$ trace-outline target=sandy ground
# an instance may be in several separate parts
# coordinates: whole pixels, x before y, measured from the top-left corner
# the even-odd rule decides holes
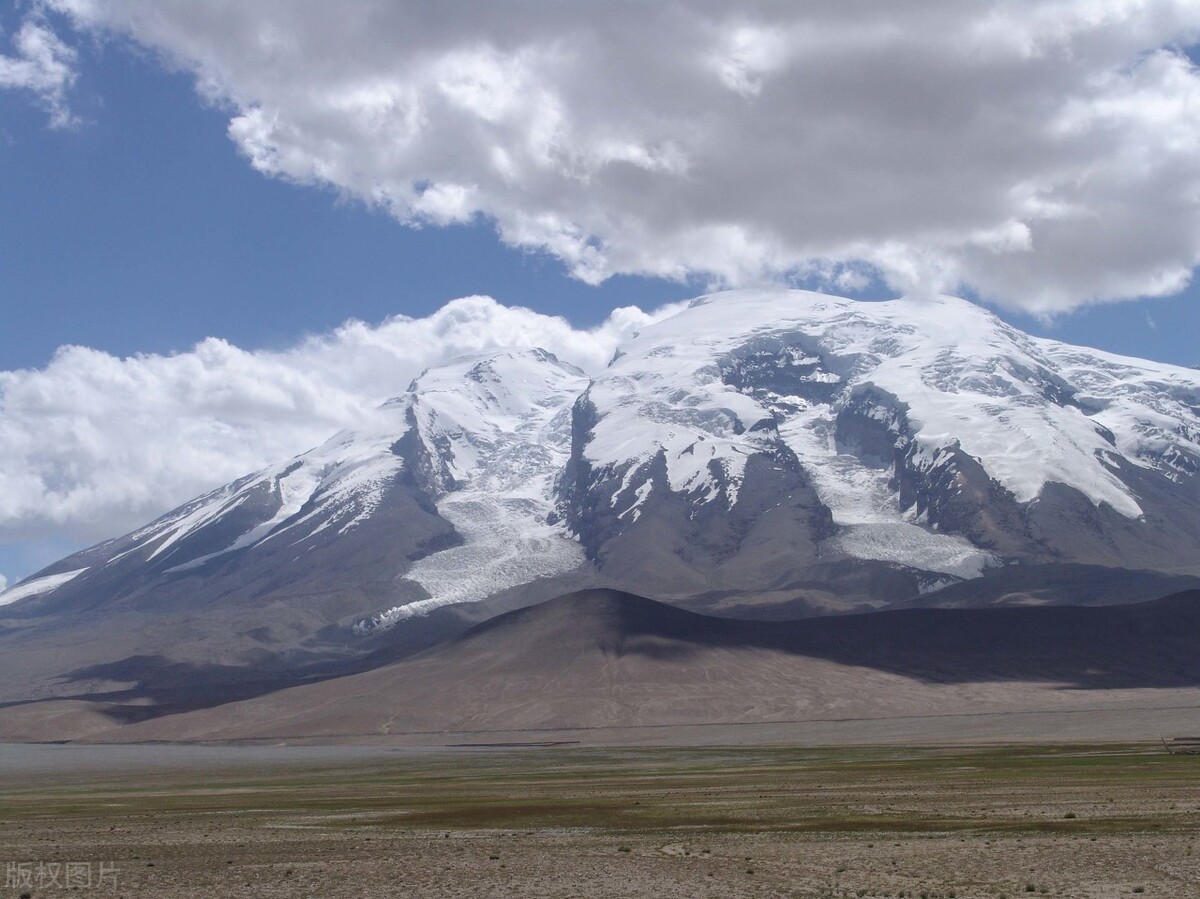
[[[760,728],[768,740],[806,744],[872,741],[939,742],[964,740],[1142,739],[1192,729],[1200,718],[1200,592],[1125,606],[916,610],[780,622],[722,620],[614,591],[587,591],[493,618],[464,635],[412,657],[348,675],[313,681],[235,701],[239,693],[202,670],[192,672],[193,692],[172,693],[153,686],[161,672],[143,659],[127,666],[142,685],[128,694],[85,691],[54,700],[11,702],[0,709],[0,741],[88,740],[97,742],[296,741],[350,742],[379,740],[412,745],[453,741],[450,736],[509,732],[572,733],[582,742],[661,742],[664,734],[701,728],[699,744],[714,743],[704,726],[729,727],[727,740]],[[186,667],[170,676],[189,683]],[[68,677],[58,689],[81,689]],[[254,679],[253,666],[238,675]]]
[[[76,890],[104,895],[182,897],[217,895],[277,896],[600,897],[987,897],[1041,895],[1072,897],[1200,897],[1200,860],[1195,841],[1200,818],[1200,757],[1169,756],[1159,747],[1144,745],[823,748],[763,747],[394,751],[377,748],[53,747],[0,747],[0,853],[8,874],[30,874],[31,886],[10,882],[0,896],[50,896],[70,892],[47,881],[53,864],[84,863],[102,884]]]

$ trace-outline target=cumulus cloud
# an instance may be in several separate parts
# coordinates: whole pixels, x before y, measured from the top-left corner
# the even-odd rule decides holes
[[[26,16],[12,40],[15,56],[0,55],[0,89],[22,90],[34,94],[49,115],[51,127],[62,128],[72,126],[76,121],[67,104],[67,92],[76,80],[76,53],[59,38],[46,24],[37,10]]]
[[[1200,5],[1191,0],[1043,0],[983,3],[946,0],[773,2],[565,3],[546,1],[437,3],[303,0],[44,0],[87,31],[129,36],[193,75],[204,97],[231,108],[229,135],[258,171],[302,184],[331,185],[417,226],[489,217],[508,244],[552,253],[588,283],[619,273],[708,278],[723,285],[801,276],[844,285],[879,276],[899,290],[968,288],[1010,307],[1048,314],[1088,302],[1177,293],[1200,261],[1200,75],[1181,50],[1200,35]]]
[[[673,311],[671,306],[651,315],[633,307],[617,309],[599,327],[581,331],[560,318],[502,305],[485,296],[455,300],[426,318],[397,317],[374,326],[352,320],[330,334],[312,337],[287,350],[250,352],[218,339],[207,339],[187,353],[120,358],[79,346],[62,347],[44,369],[0,372],[0,540],[32,541],[40,537],[91,542],[129,530],[204,491],[319,444],[340,428],[354,428],[379,402],[399,393],[425,368],[466,353],[501,347],[543,347],[591,372],[603,368],[623,336]]]

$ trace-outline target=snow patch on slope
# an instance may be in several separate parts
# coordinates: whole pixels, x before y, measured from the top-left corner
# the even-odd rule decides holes
[[[31,596],[48,593],[60,587],[85,572],[87,567],[75,570],[36,578],[16,585],[0,593],[0,606],[8,605]]]
[[[647,352],[622,355],[589,389],[589,399],[603,415],[583,453],[587,461],[597,468],[609,465],[637,467],[664,453],[670,490],[680,493],[700,492],[707,503],[723,492],[713,477],[710,462],[719,464],[729,486],[725,492],[728,505],[732,505],[744,476],[748,454],[769,448],[768,437],[746,433],[750,424],[762,419],[766,413],[753,399],[723,386],[709,345],[703,341],[689,342],[686,338],[677,343],[651,345]]]
[[[894,350],[877,361],[868,378],[901,398],[909,407],[909,420],[923,449],[932,450],[958,442],[964,452],[978,459],[991,477],[1012,492],[1018,503],[1037,499],[1046,482],[1059,482],[1075,488],[1097,505],[1105,502],[1125,517],[1136,518],[1143,514],[1136,498],[1106,462],[1113,448],[1100,427],[1077,406],[1053,395],[1060,388],[1052,374],[1054,366],[1037,342],[969,302],[947,297],[925,303],[904,302],[885,303],[880,317],[900,331]],[[862,344],[848,349],[867,351]]]
[[[109,565],[139,548],[161,540],[148,558],[169,558],[180,542],[220,520],[251,499],[254,492],[270,492],[275,510],[218,550],[171,567],[167,572],[180,572],[196,568],[213,559],[260,544],[292,531],[316,518],[322,522],[315,530],[303,532],[304,538],[336,525],[342,533],[369,517],[404,464],[391,450],[395,442],[407,429],[405,404],[388,403],[376,411],[374,418],[357,431],[339,433],[321,446],[284,463],[264,470],[218,490],[132,534],[136,546],[108,560]]]
[[[336,526],[340,535],[369,518],[381,501],[386,490],[403,469],[403,461],[391,449],[408,426],[402,424],[403,407],[385,406],[371,431],[341,432],[320,448],[299,458],[300,466],[276,479],[281,505],[273,518],[242,537],[224,552],[298,533],[301,527],[314,519],[321,519],[317,527],[299,536],[306,539]],[[310,511],[296,518],[307,507]]]
[[[1195,474],[1200,468],[1200,371],[1162,364],[1044,340],[1037,340],[1044,353],[1057,364],[1063,375],[1077,390],[1076,398],[1082,407],[1089,410],[1091,419],[1109,430],[1113,436],[1116,450],[1133,463],[1158,469],[1175,479],[1184,474]]]

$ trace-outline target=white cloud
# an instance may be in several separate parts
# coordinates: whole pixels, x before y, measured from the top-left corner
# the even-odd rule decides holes
[[[0,574],[0,592],[3,592],[7,587],[7,580],[3,574]]]
[[[76,53],[50,29],[36,10],[26,16],[12,40],[16,55],[12,56],[0,55],[0,89],[15,89],[34,93],[49,115],[52,127],[60,128],[72,126],[76,121],[67,104],[66,95],[76,79]]]
[[[946,0],[729,4],[712,0],[670,3],[455,2],[449,3],[301,0],[44,0],[85,30],[128,35],[195,75],[202,94],[231,108],[230,135],[257,170],[300,183],[328,185],[382,207],[409,224],[445,224],[487,215],[506,242],[555,254],[580,278],[594,283],[616,273],[706,277],[726,285],[812,273],[875,272],[900,290],[971,288],[1010,307],[1049,314],[1089,302],[1178,292],[1200,259],[1200,75],[1178,48],[1200,36],[1200,5],[1193,0],[1039,0],[981,3]]]
[[[0,372],[0,539],[31,543],[42,537],[90,542],[127,531],[210,488],[319,444],[339,428],[352,428],[380,402],[403,391],[424,368],[465,353],[497,347],[541,346],[588,370],[599,370],[612,356],[620,337],[671,311],[672,306],[652,315],[631,307],[614,310],[607,321],[592,330],[575,329],[563,319],[502,305],[485,296],[455,300],[424,319],[397,317],[375,326],[353,321],[282,352],[248,352],[217,339],[204,340],[191,351],[171,356],[143,355],[123,359],[79,346],[63,347],[44,369]]]

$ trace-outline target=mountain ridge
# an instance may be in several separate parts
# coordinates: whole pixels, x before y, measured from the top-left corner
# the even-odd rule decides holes
[[[781,619],[904,606],[1127,602],[1200,584],[1200,374],[1188,369],[1131,359],[1027,336],[979,307],[953,297],[868,303],[797,291],[740,291],[705,297],[623,342],[608,367],[590,376],[538,348],[502,350],[461,358],[425,372],[361,423],[311,451],[216,489],[135,531],[69,556],[0,594],[1,702],[120,690],[139,659],[161,658],[163,673],[188,665],[245,673],[247,690],[267,658],[285,680],[381,654],[408,655],[495,614],[587,587],[644,593],[706,614]]]

